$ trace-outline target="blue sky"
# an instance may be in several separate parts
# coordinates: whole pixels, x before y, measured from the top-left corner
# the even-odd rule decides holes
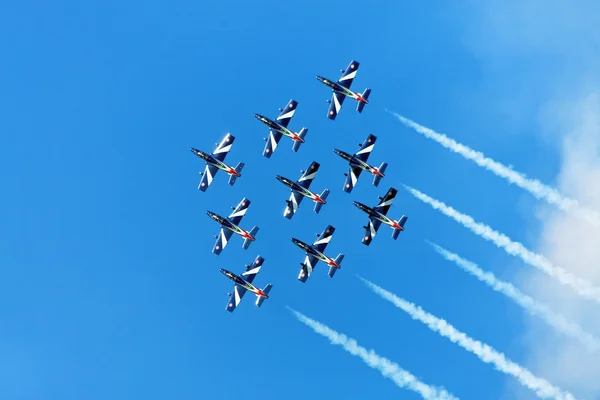
[[[240,396],[251,399],[360,398],[419,397],[400,388],[292,318],[287,305],[359,341],[431,384],[443,386],[460,398],[496,399],[504,392],[508,378],[375,296],[354,275],[358,274],[411,301],[521,362],[524,349],[522,310],[442,259],[423,240],[429,239],[508,279],[524,266],[400,189],[403,182],[442,200],[526,244],[534,244],[538,230],[529,211],[537,202],[530,196],[409,130],[383,110],[387,108],[455,138],[549,184],[560,169],[556,147],[535,135],[537,119],[522,116],[537,106],[535,95],[523,100],[518,109],[485,106],[486,100],[502,98],[507,88],[527,81],[527,62],[518,75],[490,68],[471,49],[463,26],[479,16],[464,5],[392,2],[372,8],[357,2],[254,2],[242,5],[222,2],[16,2],[0,11],[1,53],[3,172],[0,302],[0,355],[0,392],[13,399],[187,399],[226,399]],[[329,223],[337,229],[327,252],[346,254],[342,269],[330,280],[321,263],[305,285],[296,280],[303,254],[288,240],[292,236],[310,241]],[[188,151],[191,146],[211,152],[227,131],[237,137],[227,163],[246,162],[242,178],[231,188],[222,172],[205,194],[196,190],[203,163]],[[389,216],[408,215],[407,229],[396,242],[386,226],[368,248],[359,242],[367,218],[352,205],[352,199],[372,205],[392,185],[400,190]],[[232,315],[224,310],[231,285],[219,272],[219,267],[239,272],[259,254],[266,259],[256,284],[273,283],[271,298],[258,310],[249,295]],[[322,164],[312,188],[333,190],[319,216],[306,201],[291,222],[281,216],[289,190],[274,179],[277,173],[294,179],[314,160]],[[352,89],[372,88],[370,102],[361,115],[349,99],[335,122],[326,119],[329,90],[314,79],[316,74],[336,79],[352,58],[362,63]],[[255,243],[243,251],[240,238],[234,238],[220,257],[210,253],[219,227],[204,214],[207,209],[224,214],[244,196],[253,201],[241,227],[261,226]],[[369,161],[390,163],[379,189],[364,173],[351,196],[341,191],[347,164],[331,151],[334,147],[353,152],[370,132],[379,138]],[[287,137],[270,160],[261,156],[267,129],[252,117],[255,112],[274,118],[291,97],[300,103],[290,129],[309,128],[306,144],[295,154]]]

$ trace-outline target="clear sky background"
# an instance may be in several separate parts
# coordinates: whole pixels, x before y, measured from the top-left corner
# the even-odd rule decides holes
[[[500,161],[597,206],[597,179],[597,142],[597,51],[600,40],[593,15],[600,15],[596,2],[491,1],[485,5],[469,1],[435,3],[328,1],[282,2],[154,1],[14,2],[0,6],[0,78],[2,195],[0,199],[0,392],[5,399],[183,399],[420,398],[402,389],[297,321],[284,306],[289,306],[353,338],[433,385],[441,385],[463,399],[533,399],[530,391],[374,295],[356,277],[356,273],[413,302],[579,396],[600,399],[599,356],[587,354],[511,302],[441,258],[424,241],[431,240],[555,305],[572,304],[569,289],[556,301],[557,286],[526,265],[410,196],[401,186],[405,183],[441,200],[563,263],[569,260],[554,253],[565,235],[580,233],[566,221],[557,235],[552,233],[563,216],[526,193],[406,128],[383,109],[387,108],[443,133]],[[406,231],[394,242],[386,225],[368,248],[360,243],[367,217],[352,205],[353,199],[373,206],[391,185],[400,190],[388,216],[408,215]],[[188,150],[191,146],[211,152],[227,131],[237,137],[226,163],[246,162],[242,177],[230,188],[222,171],[205,194],[196,189],[205,164]],[[259,254],[266,259],[256,285],[274,284],[270,299],[258,310],[250,293],[232,315],[224,310],[232,283],[219,273],[219,267],[239,273]],[[205,215],[206,209],[225,214],[245,196],[252,201],[241,227],[261,226],[256,241],[245,251],[236,235],[219,257],[210,253],[219,227]],[[360,115],[349,98],[335,121],[325,118],[331,91],[315,79],[316,74],[336,79],[353,58],[362,64],[351,89],[372,88],[370,102]],[[268,129],[252,117],[255,112],[274,118],[291,97],[300,103],[289,128],[308,127],[307,141],[296,154],[285,137],[270,160],[261,155]],[[310,242],[329,223],[337,228],[326,253],[347,255],[333,280],[321,262],[305,285],[296,280],[304,254],[288,240],[292,236]],[[333,153],[333,147],[354,152],[370,132],[379,138],[369,162],[390,164],[378,189],[364,172],[351,196],[341,191],[348,165]],[[313,159],[322,165],[310,189],[332,191],[319,216],[306,199],[291,222],[281,215],[290,191],[274,178],[277,173],[296,180]],[[576,265],[599,266],[597,230],[573,238],[593,255]],[[586,306],[564,309],[593,331],[600,333],[597,309]],[[573,372],[568,363],[585,366],[587,376]],[[584,163],[577,151],[587,149]],[[586,134],[573,127],[580,122]]]

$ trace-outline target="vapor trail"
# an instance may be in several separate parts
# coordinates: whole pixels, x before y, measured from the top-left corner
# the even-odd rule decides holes
[[[449,339],[468,351],[476,355],[483,362],[492,364],[500,371],[506,374],[514,376],[519,382],[536,393],[541,398],[551,398],[559,400],[575,400],[574,396],[568,392],[562,390],[544,379],[537,377],[525,368],[506,358],[505,355],[485,344],[473,339],[456,329],[446,321],[426,312],[421,308],[412,303],[402,299],[369,281],[359,277],[371,290],[384,299],[390,302],[407,313],[414,319],[419,321],[427,325],[432,330]]]
[[[323,324],[310,318],[291,308],[287,307],[295,316],[298,320],[312,329],[317,333],[329,339],[332,344],[341,346],[345,350],[351,354],[359,357],[368,365],[372,368],[378,370],[384,376],[392,380],[398,387],[414,391],[421,395],[425,400],[458,400],[458,398],[449,393],[443,388],[428,385],[420,381],[413,375],[400,367],[395,363],[378,355],[372,350],[368,350],[358,344],[355,340],[335,331]]]
[[[584,208],[580,205],[578,201],[567,197],[562,194],[556,189],[544,184],[540,180],[529,178],[525,175],[492,159],[487,157],[482,153],[457,142],[453,139],[443,134],[434,131],[396,113],[386,109],[386,111],[393,115],[406,126],[413,129],[427,138],[433,140],[448,149],[460,155],[469,160],[473,161],[478,165],[490,171],[497,176],[505,179],[530,193],[538,199],[543,199],[549,203],[557,206],[561,209],[567,211],[571,211],[576,215],[590,222],[600,224],[600,215],[595,211]]]
[[[552,264],[551,262],[542,256],[529,250],[521,243],[512,241],[509,237],[494,230],[490,227],[484,224],[477,222],[470,216],[459,212],[451,207],[417,190],[405,185],[403,185],[413,196],[453,219],[479,236],[493,243],[498,247],[503,249],[508,253],[518,257],[528,264],[543,271],[564,285],[572,287],[580,296],[586,297],[600,303],[600,289],[588,281],[580,278],[565,270]]]
[[[559,331],[578,340],[591,350],[596,351],[600,349],[600,343],[596,337],[586,331],[578,324],[568,320],[563,316],[555,312],[546,305],[525,294],[511,284],[499,279],[492,273],[481,270],[476,264],[465,259],[457,255],[434,243],[428,242],[439,254],[447,260],[453,262],[463,270],[474,276],[482,282],[486,284],[494,290],[503,294],[519,305],[532,315],[540,316],[547,323]]]

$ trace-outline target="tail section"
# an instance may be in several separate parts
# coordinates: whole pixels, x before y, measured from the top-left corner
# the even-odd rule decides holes
[[[400,229],[394,229],[393,228],[392,237],[395,241],[398,237],[401,231]],[[407,221],[407,217],[405,216],[403,216],[399,219],[398,224],[402,227],[404,227],[405,222]]]
[[[340,253],[335,259],[334,261],[340,266],[341,266],[341,263],[344,257],[344,254]],[[329,272],[328,273],[329,277],[333,277],[337,269],[340,269],[336,267],[334,267],[333,266],[329,268]]]
[[[252,237],[255,238],[258,231],[259,231],[259,227],[254,226],[249,232]],[[244,239],[244,241],[242,247],[244,249],[248,249],[249,245],[251,244],[253,240],[249,239]]]
[[[383,162],[378,169],[379,173],[380,172],[383,176],[388,165],[386,162]],[[377,187],[382,177],[382,176],[379,175],[375,175],[373,181],[373,185]]]
[[[293,146],[292,148],[294,152],[297,152],[299,150],[300,146],[303,142],[301,141],[295,141],[293,142]],[[308,131],[308,129],[306,128],[302,128],[298,135],[303,141]]]
[[[257,307],[261,307],[262,303],[269,297],[264,297],[257,295],[256,303],[255,303]],[[263,290],[262,290],[264,294],[268,295],[272,287],[272,284],[267,284]]]
[[[366,88],[364,92],[361,95],[364,100],[368,100],[368,98],[371,92],[371,90],[372,89]],[[366,103],[359,101],[357,107],[357,111],[360,113],[362,113],[362,111]]]
[[[326,200],[330,192],[330,190],[329,189],[325,189],[321,194],[320,197],[322,200]],[[319,213],[319,212],[324,204],[324,203],[317,202],[314,207],[314,209],[315,213]]]
[[[238,174],[240,174],[245,165],[243,162],[239,162],[234,169]],[[237,175],[231,174],[229,178],[229,185],[233,185],[238,177]]]

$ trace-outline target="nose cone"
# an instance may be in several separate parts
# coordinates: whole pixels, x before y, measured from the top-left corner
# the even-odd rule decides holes
[[[226,271],[227,272],[225,269],[221,268],[220,268],[221,273],[225,275],[226,275]]]
[[[255,112],[254,117],[260,120],[262,116],[259,114],[256,113]]]
[[[214,219],[215,217],[215,213],[214,213],[210,211],[206,211],[206,214],[210,217]]]
[[[333,149],[333,152],[338,155],[341,155],[341,150],[337,149]]]
[[[297,239],[292,237],[291,240],[295,245],[300,245],[300,241]]]
[[[277,175],[275,176],[278,181],[283,182],[283,177],[281,175]]]
[[[199,150],[192,147],[190,147],[190,151],[195,154],[197,155],[199,154]]]

